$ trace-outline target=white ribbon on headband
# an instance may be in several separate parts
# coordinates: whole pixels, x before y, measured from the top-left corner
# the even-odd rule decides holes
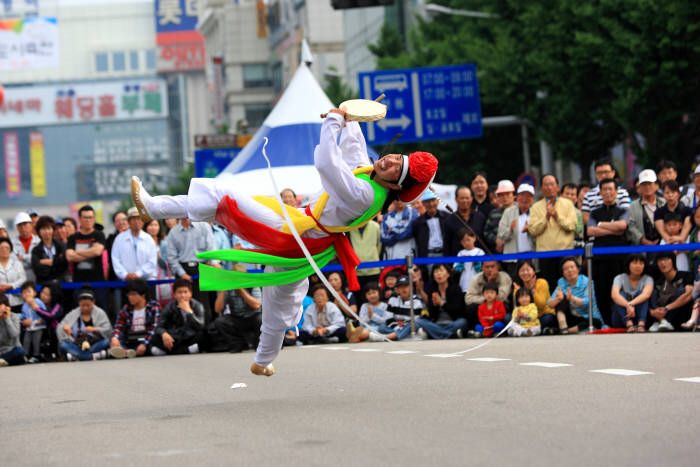
[[[409,165],[409,160],[408,156],[404,155],[402,155],[403,159],[402,172],[397,184],[401,186],[406,177],[408,173]]]

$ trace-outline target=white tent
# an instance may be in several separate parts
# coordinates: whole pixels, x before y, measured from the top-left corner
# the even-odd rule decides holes
[[[321,119],[319,115],[336,106],[327,97],[307,66],[302,63],[278,102],[251,140],[219,176],[234,184],[241,190],[252,195],[273,195],[274,191],[267,170],[267,166],[262,151],[265,136],[269,139],[266,151],[273,167],[273,174],[280,189],[291,188],[298,194],[314,194],[322,189],[319,176],[313,164],[313,154],[320,137]],[[371,157],[377,158],[376,152],[368,148]]]

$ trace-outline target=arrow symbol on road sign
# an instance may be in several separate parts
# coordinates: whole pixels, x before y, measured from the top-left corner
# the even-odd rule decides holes
[[[406,75],[402,74],[396,74],[390,75],[378,76],[374,78],[374,86],[378,91],[383,92],[387,90],[396,90],[400,92],[408,88],[408,84],[407,80]]]
[[[377,124],[382,130],[386,131],[387,127],[400,126],[403,131],[411,124],[412,120],[402,113],[400,118],[387,119],[380,120]]]

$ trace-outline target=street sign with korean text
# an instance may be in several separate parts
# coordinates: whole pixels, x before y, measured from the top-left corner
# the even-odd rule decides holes
[[[387,96],[382,102],[388,106],[386,117],[380,121],[366,123],[365,131],[367,143],[373,145],[387,144],[397,133],[403,133],[400,142],[412,142],[451,139],[482,137],[481,110],[475,64],[388,70],[359,73],[360,98],[374,99],[383,93]]]

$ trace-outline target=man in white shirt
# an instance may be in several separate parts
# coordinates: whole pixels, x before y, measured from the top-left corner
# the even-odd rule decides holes
[[[127,213],[129,229],[117,235],[112,248],[111,257],[112,263],[115,273],[119,280],[133,280],[137,279],[150,280],[156,278],[157,266],[157,248],[151,236],[142,229],[143,223],[136,208],[132,206]]]
[[[681,199],[681,202],[686,206],[690,208],[694,211],[700,203],[700,163],[696,168],[692,176],[693,185],[688,187],[685,194]]]

